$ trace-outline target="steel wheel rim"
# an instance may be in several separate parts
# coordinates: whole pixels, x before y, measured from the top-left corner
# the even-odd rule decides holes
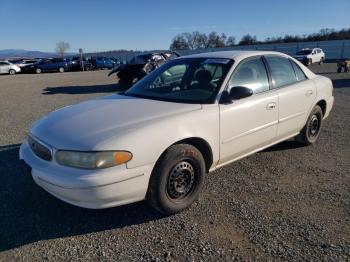
[[[319,117],[315,114],[311,117],[309,124],[309,135],[312,137],[316,137],[319,131],[320,127],[320,121]]]
[[[171,170],[168,177],[167,186],[167,193],[170,199],[177,201],[182,199],[192,194],[195,187],[196,174],[196,169],[194,165],[189,161],[185,160],[176,164]]]

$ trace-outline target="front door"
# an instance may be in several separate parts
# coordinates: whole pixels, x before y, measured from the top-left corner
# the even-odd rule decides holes
[[[254,57],[242,61],[237,67],[233,73],[229,81],[229,87],[242,86],[249,88],[253,90],[253,95],[249,97],[234,101],[229,104],[220,104],[220,159],[219,164],[234,160],[272,143],[276,137],[278,117],[278,94],[276,90],[270,90],[269,86],[269,82],[265,65],[261,57]]]

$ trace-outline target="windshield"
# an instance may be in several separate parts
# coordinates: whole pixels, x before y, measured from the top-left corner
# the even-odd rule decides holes
[[[311,50],[302,50],[298,52],[297,51],[297,55],[306,55],[311,54]]]
[[[126,95],[165,101],[185,103],[213,103],[222,83],[222,82],[233,62],[231,59],[211,58],[184,58],[180,59],[176,59],[168,62],[148,75],[137,83],[124,94]]]

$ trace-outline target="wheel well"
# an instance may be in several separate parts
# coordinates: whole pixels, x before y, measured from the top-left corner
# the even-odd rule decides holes
[[[322,110],[323,115],[325,115],[326,111],[326,101],[324,100],[320,100],[317,104]]]
[[[173,144],[189,144],[195,147],[201,152],[204,159],[205,160],[206,170],[208,172],[213,163],[213,155],[212,150],[208,142],[201,138],[195,137],[191,137],[193,138],[187,138],[179,141]]]

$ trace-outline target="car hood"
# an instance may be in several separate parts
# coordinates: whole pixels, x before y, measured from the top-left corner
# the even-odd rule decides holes
[[[298,59],[304,58],[308,57],[306,56],[308,55],[294,55],[296,56],[292,56],[297,59],[300,58]]]
[[[113,95],[80,103],[75,105],[62,108],[51,113],[34,123],[30,131],[31,134],[46,143],[58,149],[77,150],[94,150],[99,143],[109,138],[125,134],[134,129],[140,128],[157,120],[167,117],[201,109],[201,105],[197,104],[189,104],[166,102],[144,99],[121,95]]]

